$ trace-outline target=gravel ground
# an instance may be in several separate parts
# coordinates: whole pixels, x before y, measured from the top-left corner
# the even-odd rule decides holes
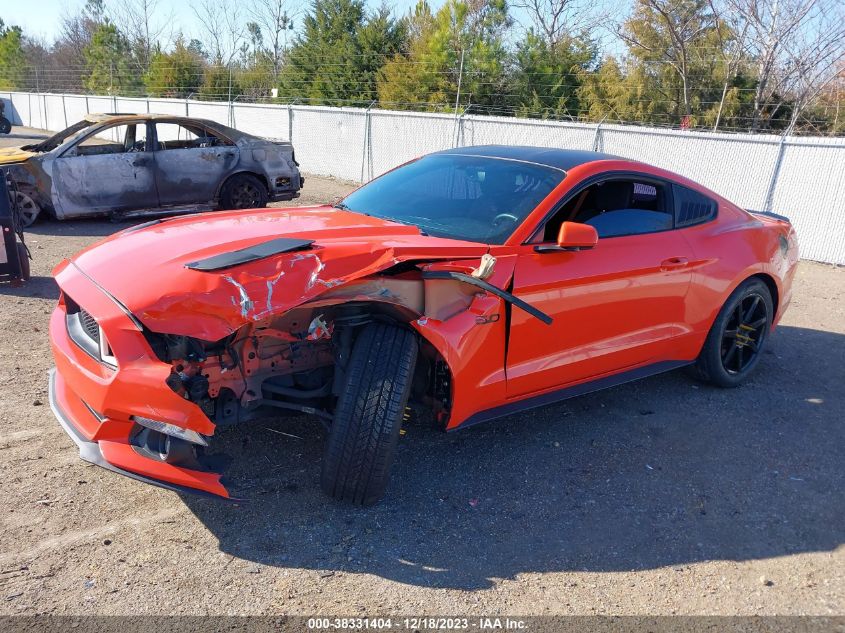
[[[258,424],[226,433],[219,441],[235,459],[230,474],[252,490],[253,503],[233,505],[162,491],[83,463],[47,407],[46,379],[51,364],[46,325],[58,292],[49,271],[63,258],[125,225],[99,221],[39,222],[27,237],[34,256],[32,281],[23,288],[0,288],[0,491],[6,505],[0,533],[0,614],[336,614],[368,616],[391,614],[845,614],[845,392],[845,269],[802,261],[796,281],[795,298],[752,380],[737,390],[717,390],[673,372],[449,435],[411,425],[401,444],[388,497],[374,508],[359,509],[331,502],[317,490],[323,431],[304,417]],[[324,201],[349,189],[346,183],[310,176],[299,204]],[[22,143],[20,129],[0,144]]]

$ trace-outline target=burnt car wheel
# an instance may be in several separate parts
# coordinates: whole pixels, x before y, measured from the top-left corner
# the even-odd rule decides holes
[[[347,369],[345,388],[338,401],[323,458],[321,484],[323,491],[334,498],[360,505],[372,505],[384,495],[400,433],[401,426],[411,387],[419,344],[412,332],[386,323],[375,323],[366,326],[355,341]]]
[[[4,117],[0,117],[0,133],[6,134],[10,133],[12,126],[10,121]]]
[[[751,279],[740,285],[727,300],[711,329],[695,366],[696,373],[703,379],[722,387],[736,387],[750,375],[758,363],[770,330],[774,311],[771,294],[765,283],[758,279]]]
[[[247,174],[236,174],[226,181],[222,189],[220,197],[220,209],[245,209],[262,208],[266,206],[268,201],[268,192],[264,184],[257,177]]]
[[[41,207],[28,195],[20,191],[15,191],[14,194],[15,203],[19,211],[21,220],[21,226],[24,228],[31,226],[36,221],[41,211]]]

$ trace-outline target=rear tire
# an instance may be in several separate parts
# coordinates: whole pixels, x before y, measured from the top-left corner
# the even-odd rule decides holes
[[[758,279],[749,279],[743,283],[729,296],[712,327],[694,367],[694,371],[699,378],[721,387],[732,388],[744,382],[757,366],[769,334],[774,312],[771,294],[765,283]]]
[[[419,345],[413,332],[385,323],[374,323],[365,326],[354,343],[348,366],[345,388],[338,401],[323,458],[321,484],[323,491],[331,497],[358,505],[369,505],[378,501],[384,494],[400,433],[400,429],[411,388]]]
[[[224,184],[221,190],[219,205],[222,210],[235,210],[259,208],[267,207],[269,196],[266,186],[256,177],[250,174],[236,174],[228,179]]]
[[[9,134],[11,130],[12,126],[11,122],[5,117],[0,117],[0,133],[5,134]]]

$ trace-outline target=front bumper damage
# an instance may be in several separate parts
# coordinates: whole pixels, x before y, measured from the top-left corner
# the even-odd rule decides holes
[[[160,479],[120,467],[108,461],[102,451],[100,442],[89,440],[75,424],[73,420],[60,403],[67,403],[68,397],[66,384],[54,368],[49,371],[49,401],[51,409],[62,427],[78,448],[81,459],[111,471],[145,483],[180,493],[187,493],[216,498],[221,498],[221,495],[212,493],[205,490]],[[239,500],[226,496],[226,500],[235,501]]]
[[[155,357],[138,326],[114,298],[106,294],[72,265],[56,274],[63,296],[50,319],[50,341],[56,367],[50,372],[49,393],[51,407],[60,424],[77,446],[82,459],[132,478],[172,490],[226,498],[231,498],[221,479],[221,475],[195,459],[173,461],[167,454],[149,450],[140,440],[144,431],[134,418],[164,419],[207,436],[214,434],[215,426],[197,405],[162,387],[170,368]],[[68,303],[66,296],[83,303],[109,334],[108,343],[120,359],[120,368],[116,370],[94,358],[72,339],[67,327]]]

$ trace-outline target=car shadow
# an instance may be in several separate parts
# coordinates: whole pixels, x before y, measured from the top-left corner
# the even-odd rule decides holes
[[[0,297],[5,296],[11,296],[31,298],[44,298],[54,301],[58,300],[59,294],[59,289],[53,278],[48,276],[32,276],[28,281],[15,285],[8,282],[0,282]]]
[[[411,423],[400,447],[387,497],[374,507],[360,508],[333,502],[318,491],[323,431],[305,418],[278,420],[228,432],[219,437],[220,448],[235,458],[229,476],[239,482],[250,503],[233,505],[188,495],[182,501],[218,539],[221,550],[235,557],[270,566],[317,569],[322,572],[369,573],[413,585],[470,589],[490,587],[494,580],[528,572],[643,570],[713,560],[741,561],[816,551],[830,551],[845,542],[845,471],[841,468],[845,431],[843,423],[845,336],[811,329],[780,327],[754,377],[744,387],[726,391],[695,382],[681,370],[451,434]]]
[[[25,237],[32,235],[79,237],[104,237],[125,229],[129,227],[149,220],[149,218],[137,218],[131,221],[112,221],[102,218],[83,218],[67,221],[60,221],[53,219],[41,218],[33,224],[25,229]]]

